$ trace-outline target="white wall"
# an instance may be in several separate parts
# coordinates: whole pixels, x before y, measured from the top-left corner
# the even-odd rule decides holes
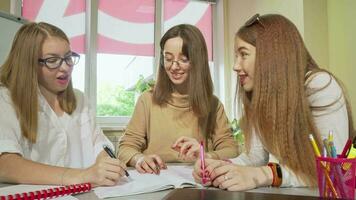
[[[329,62],[330,66],[329,68],[345,85],[349,95],[354,116],[356,116],[356,89],[355,85],[356,67],[356,49],[355,51],[356,43],[356,0],[327,0],[328,21],[329,43]],[[354,117],[354,125],[356,121]]]
[[[312,56],[319,65],[320,67],[324,68],[329,69],[329,49],[328,22],[327,5],[327,1],[323,0],[304,0],[304,40],[307,47]]]

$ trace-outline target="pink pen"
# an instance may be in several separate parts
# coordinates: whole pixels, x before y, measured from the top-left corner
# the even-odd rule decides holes
[[[206,179],[208,178],[206,178],[205,169],[205,162],[204,149],[204,145],[202,140],[200,143],[200,156],[201,162],[202,178],[202,183],[204,184],[206,183]]]

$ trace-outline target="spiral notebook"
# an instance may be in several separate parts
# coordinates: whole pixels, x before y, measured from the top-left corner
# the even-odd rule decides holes
[[[41,185],[26,185],[22,184],[5,187],[0,188],[0,200],[21,200],[26,199],[30,200],[35,199],[45,199],[58,198],[62,197],[63,199],[75,199],[74,197],[70,198],[72,195],[91,191],[91,183],[84,183],[82,184],[78,184],[66,186]]]

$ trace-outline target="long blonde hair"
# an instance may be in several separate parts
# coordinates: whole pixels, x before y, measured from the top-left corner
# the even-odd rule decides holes
[[[153,92],[153,101],[159,105],[164,105],[171,97],[174,86],[170,80],[164,68],[163,55],[163,51],[166,41],[172,38],[178,37],[182,38],[183,42],[182,53],[189,59],[191,67],[189,74],[188,93],[190,104],[195,115],[198,117],[199,121],[200,132],[205,133],[206,139],[210,138],[213,133],[216,117],[216,111],[218,103],[217,99],[213,94],[213,85],[209,67],[207,47],[203,36],[199,29],[193,25],[185,24],[181,24],[173,27],[165,33],[160,42],[161,54],[157,80]]]
[[[17,115],[23,136],[33,143],[36,143],[37,131],[38,127],[39,95],[38,78],[37,73],[39,65],[38,60],[42,55],[42,47],[45,40],[49,37],[58,37],[69,43],[68,38],[62,30],[57,27],[47,23],[41,22],[39,23],[31,23],[25,24],[20,28],[16,34],[9,54],[6,60],[0,69],[0,79],[1,85],[5,86],[9,91],[11,96],[12,102]],[[66,90],[61,93],[59,101],[62,109],[66,112],[70,114],[76,109],[76,103],[71,80]]]
[[[341,84],[331,73],[319,68],[307,50],[302,39],[295,25],[286,18],[280,15],[263,15],[252,24],[248,24],[239,29],[236,36],[256,47],[256,58],[255,63],[254,86],[253,91],[249,92],[244,92],[242,88],[238,88],[239,102],[243,109],[243,114],[241,122],[242,129],[246,138],[246,147],[248,151],[251,146],[251,136],[254,128],[261,139],[266,149],[271,153],[276,156],[279,161],[287,166],[295,172],[307,185],[316,185],[316,179],[315,156],[308,137],[309,134],[313,134],[320,148],[322,146],[320,133],[316,126],[312,113],[312,109],[321,109],[319,108],[312,108],[308,100],[309,90],[306,83],[309,77],[313,74],[322,71],[326,72],[337,80]],[[349,124],[350,134],[354,134],[352,120],[352,116],[346,96],[345,99],[349,115]],[[327,85],[319,89],[320,90],[324,89]],[[332,105],[328,105],[323,107],[325,108]]]

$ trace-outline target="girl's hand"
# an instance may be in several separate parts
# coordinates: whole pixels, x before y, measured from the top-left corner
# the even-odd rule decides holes
[[[195,138],[185,137],[187,136],[182,136],[175,141],[171,148],[179,153],[178,157],[186,161],[194,161],[198,159],[200,151],[200,144]]]
[[[136,158],[136,162],[135,167],[138,172],[143,173],[151,173],[159,174],[161,169],[167,169],[167,167],[166,165],[161,158],[157,155],[153,154],[154,155],[142,155],[138,158]]]
[[[201,161],[199,158],[195,163],[193,172],[192,174],[196,182],[202,184],[202,179],[203,173],[205,173],[205,177],[209,178],[208,179],[204,186],[208,186],[212,185],[211,178],[208,170],[216,168],[217,166],[221,166],[229,164],[228,162],[220,160],[209,159],[205,159],[205,164],[206,168],[205,171],[202,170],[201,165]]]
[[[78,174],[74,175],[77,179],[79,183],[82,183],[89,182],[93,184],[93,187],[98,186],[112,186],[116,184],[120,179],[121,177],[125,176],[125,174],[126,166],[119,159],[111,158],[108,155],[104,156],[101,155],[97,157],[96,163],[89,167],[89,168],[82,170],[80,170]],[[66,177],[71,176],[70,169],[69,169],[68,173],[64,172],[64,176]]]
[[[268,166],[260,167],[250,167],[242,166],[231,164],[224,165],[215,167],[209,167],[208,169],[212,183],[215,187],[219,187],[221,189],[226,189],[230,191],[242,191],[256,188],[258,187],[271,185],[273,177],[271,170]]]

